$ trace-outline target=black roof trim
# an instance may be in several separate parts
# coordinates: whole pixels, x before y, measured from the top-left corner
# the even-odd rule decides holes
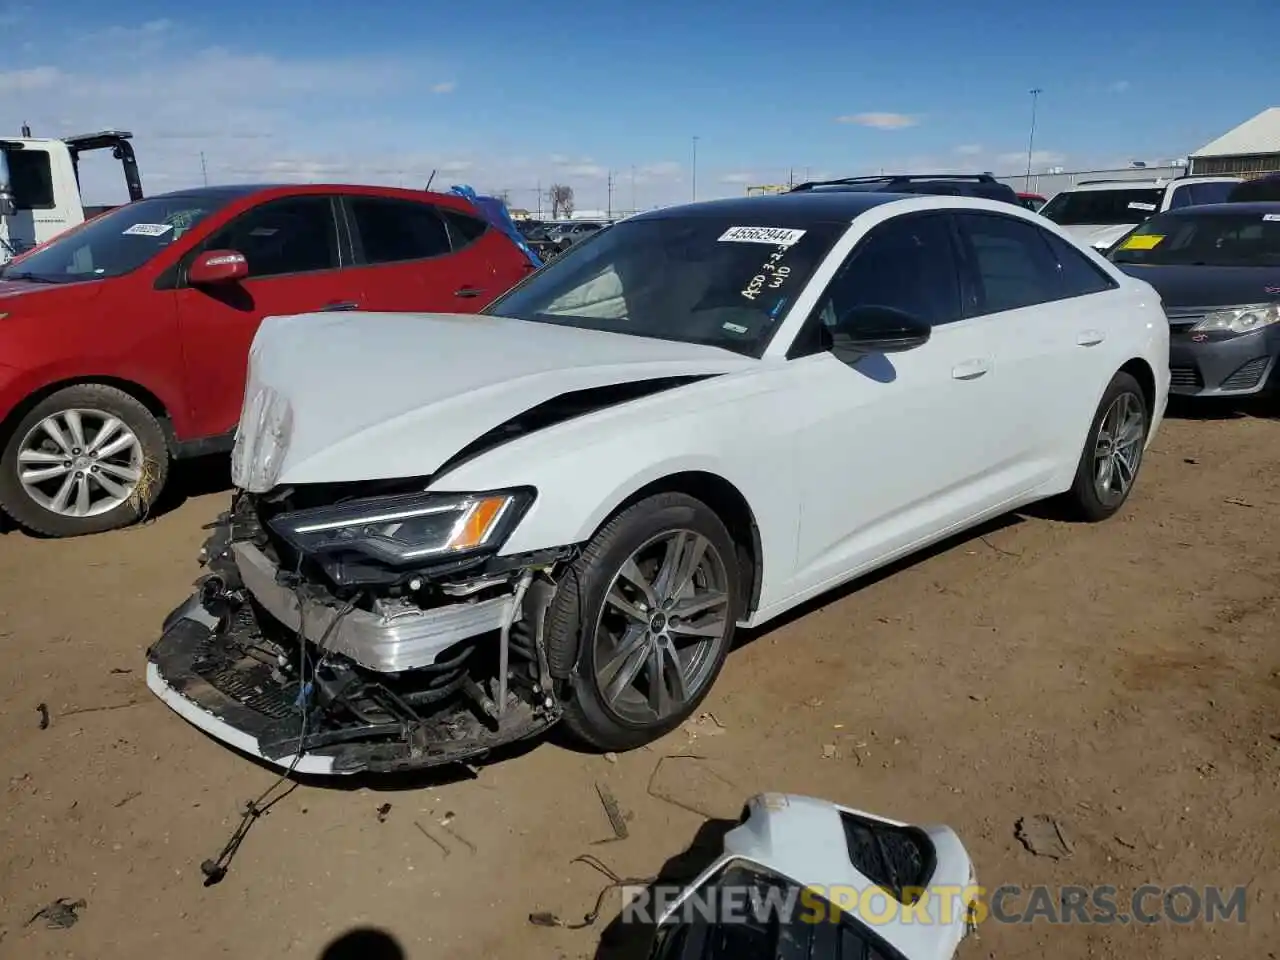
[[[881,204],[909,198],[905,195],[877,192],[831,192],[789,193],[762,196],[730,198],[686,204],[643,213],[628,218],[620,223],[644,220],[699,218],[732,219],[746,225],[763,225],[774,221],[847,223],[868,210]]]

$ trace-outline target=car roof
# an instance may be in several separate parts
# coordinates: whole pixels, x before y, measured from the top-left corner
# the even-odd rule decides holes
[[[339,193],[389,197],[421,201],[425,200],[471,211],[473,206],[463,198],[455,194],[376,185],[330,183],[326,184],[303,184],[269,183],[265,184],[234,184],[193,187],[162,194],[149,195],[144,199],[193,199],[208,198],[226,201],[233,201],[257,195],[262,199],[286,196]]]
[[[1238,201],[1189,206],[1168,211],[1163,215],[1186,216],[1267,215],[1280,215],[1280,201]]]
[[[852,191],[814,191],[749,197],[730,198],[678,205],[638,214],[627,221],[637,221],[679,218],[702,218],[731,219],[749,225],[767,223],[772,220],[784,219],[790,222],[849,222],[874,207],[897,200],[921,198],[922,194]]]

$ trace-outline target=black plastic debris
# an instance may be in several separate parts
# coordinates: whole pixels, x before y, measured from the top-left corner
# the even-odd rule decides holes
[[[87,901],[83,899],[71,900],[67,898],[59,898],[37,911],[27,922],[24,926],[30,926],[38,920],[44,919],[46,928],[51,930],[68,929],[76,924],[79,919],[77,911],[87,907]]]
[[[392,804],[388,802],[379,806],[376,811],[378,823],[385,823],[388,816],[392,808]]]
[[[47,704],[42,702],[36,708],[40,715],[39,724],[39,729],[44,730],[48,729],[50,722],[50,714]]]

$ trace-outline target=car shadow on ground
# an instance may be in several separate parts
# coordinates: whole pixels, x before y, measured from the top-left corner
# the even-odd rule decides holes
[[[182,506],[188,499],[229,491],[232,486],[230,475],[230,458],[224,454],[217,454],[173,462],[168,482],[142,524],[128,529],[140,529]],[[0,510],[0,534],[21,533],[33,539],[52,539],[22,529],[4,513]]]
[[[1236,420],[1246,418],[1273,419],[1280,414],[1280,398],[1256,397],[1222,398],[1204,398],[1175,396],[1169,398],[1166,414],[1169,418],[1196,421]]]
[[[318,956],[317,960],[406,960],[406,954],[397,940],[390,934],[378,928],[361,927],[350,930],[331,941]]]
[[[985,538],[1002,530],[1014,527],[1023,522],[1026,517],[1045,519],[1060,519],[1057,508],[1046,503],[1023,509],[1017,513],[1006,514],[964,531],[811,599],[757,628],[738,631],[733,649],[740,649],[771,633],[862,590],[962,545],[975,541],[982,541],[998,552]]]

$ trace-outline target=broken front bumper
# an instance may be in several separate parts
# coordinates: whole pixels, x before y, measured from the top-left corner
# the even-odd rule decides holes
[[[213,575],[165,620],[161,638],[148,650],[147,682],[150,689],[184,719],[224,743],[282,768],[306,774],[385,772],[434,766],[476,758],[496,748],[540,733],[558,720],[561,710],[545,666],[539,629],[552,588],[528,575],[519,591],[487,599],[378,613],[341,605],[315,585],[286,586],[271,558],[251,539],[234,540],[229,521],[210,539]]]

